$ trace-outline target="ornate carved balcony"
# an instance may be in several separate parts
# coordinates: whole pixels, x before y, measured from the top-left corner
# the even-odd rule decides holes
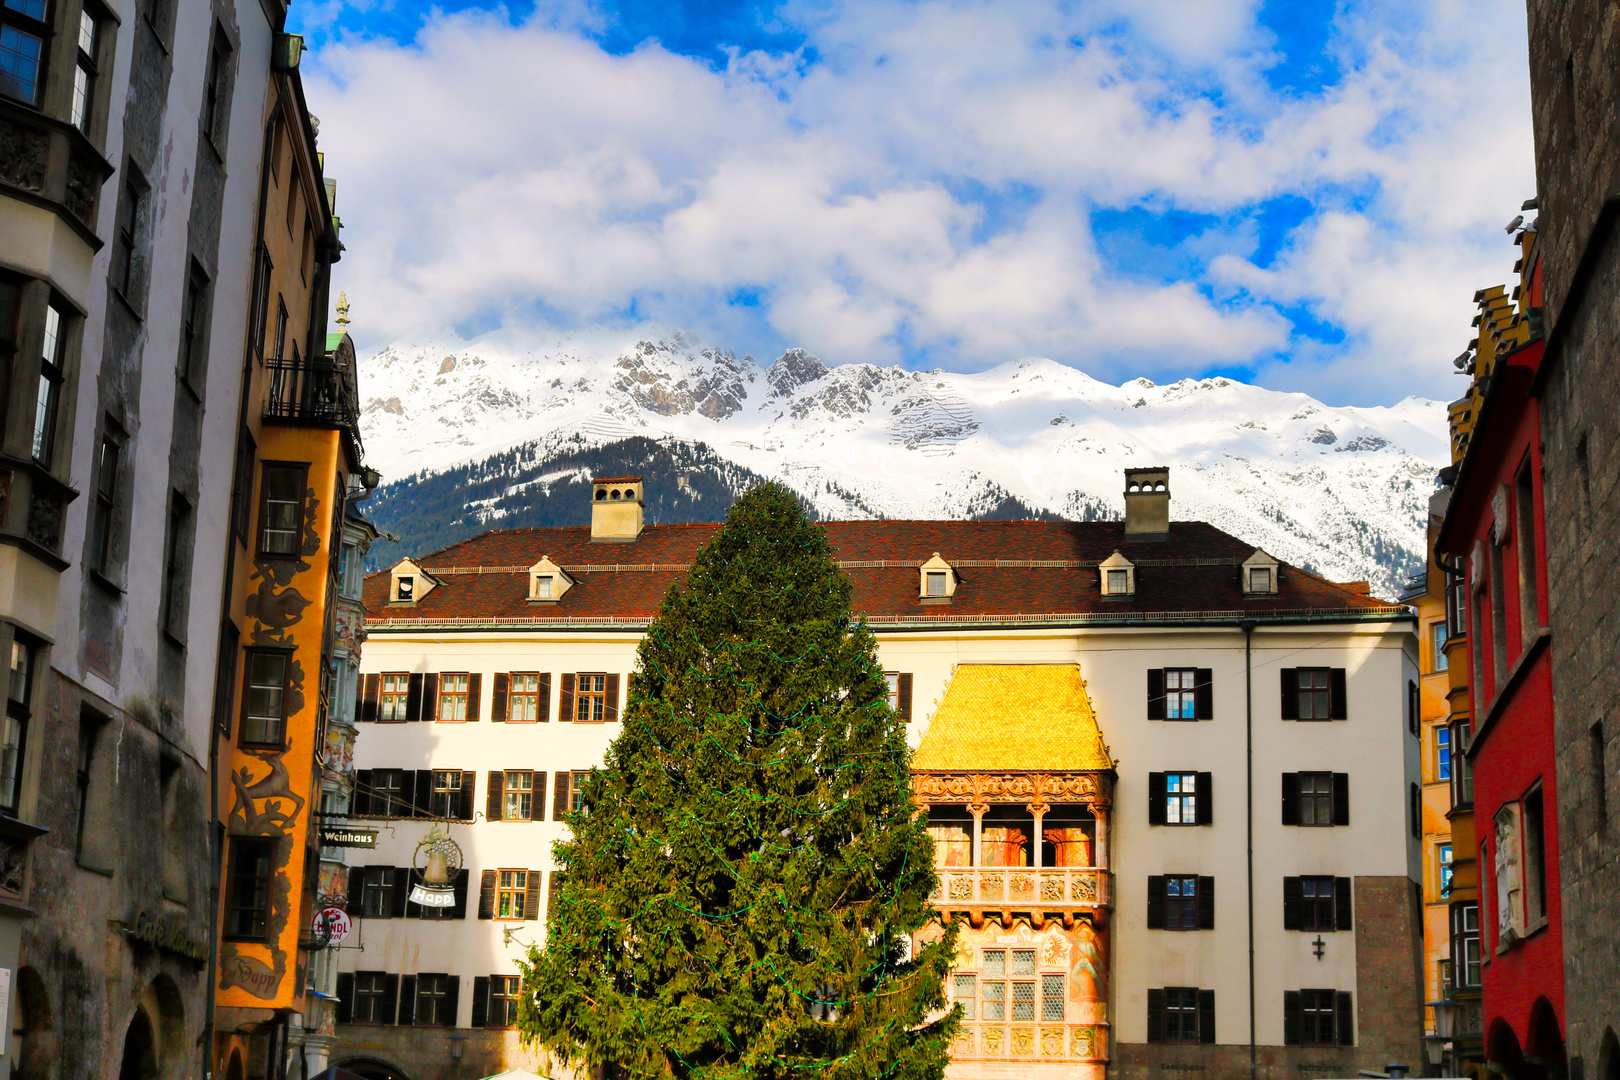
[[[1029,914],[1037,927],[1048,918],[1059,917],[1071,927],[1075,916],[1090,912],[1094,920],[1111,907],[1111,883],[1109,871],[1100,867],[939,867],[940,883],[932,899],[935,906],[947,912],[965,912],[976,921],[988,914],[1010,923],[1013,913]]]
[[[93,230],[101,186],[115,171],[85,135],[72,125],[0,97],[0,190],[54,211],[95,251],[103,245]]]

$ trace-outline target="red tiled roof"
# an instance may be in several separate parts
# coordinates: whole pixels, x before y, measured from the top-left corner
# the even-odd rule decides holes
[[[1285,564],[1278,576],[1278,593],[1265,599],[1245,599],[1238,567],[1255,548],[1203,522],[1173,522],[1167,541],[1125,541],[1122,522],[977,521],[845,521],[825,524],[836,555],[852,579],[854,608],[876,622],[982,621],[1058,616],[1094,620],[1224,615],[1358,617],[1401,614],[1403,610],[1368,596],[1364,586],[1336,584]],[[648,525],[634,542],[591,543],[589,526],[495,530],[415,560],[440,583],[413,606],[388,604],[389,573],[368,576],[363,594],[370,623],[437,623],[561,621],[645,623],[719,524]],[[960,581],[950,605],[923,604],[918,598],[918,566],[937,552],[957,569]],[[565,568],[576,583],[556,604],[529,603],[527,568],[544,557]],[[1097,565],[1117,550],[1137,565],[1137,593],[1126,600],[1102,597]]]

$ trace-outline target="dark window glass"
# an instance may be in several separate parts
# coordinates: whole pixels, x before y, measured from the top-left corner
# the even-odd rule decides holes
[[[1459,807],[1471,806],[1473,802],[1473,785],[1472,766],[1467,756],[1471,737],[1468,720],[1464,718],[1455,722],[1451,728],[1452,766],[1451,770],[1452,800],[1454,806]]]
[[[78,31],[75,79],[71,104],[71,123],[83,131],[87,131],[92,117],[96,77],[98,73],[97,58],[99,35],[99,23],[90,9],[85,8],[81,13]]]
[[[284,358],[284,351],[286,346],[288,319],[288,313],[283,299],[278,296],[278,309],[276,319],[273,358],[279,360]]]
[[[270,902],[269,895],[273,840],[233,836],[228,888],[226,937],[263,940],[266,936]]]
[[[12,642],[7,705],[0,735],[0,810],[10,814],[16,814],[21,792],[21,776],[31,715],[38,648],[19,635]]]
[[[1331,697],[1329,668],[1298,668],[1297,672],[1299,701],[1298,720],[1331,720]]]
[[[111,285],[129,301],[134,302],[135,258],[141,207],[145,195],[144,186],[132,164],[126,163],[126,178],[117,210],[114,234],[114,244],[111,259]]]
[[[1334,900],[1335,894],[1335,881],[1333,877],[1302,877],[1301,882],[1301,929],[1305,931],[1332,931],[1336,929]]]
[[[1196,1043],[1200,1041],[1198,1018],[1198,988],[1176,987],[1166,987],[1165,992],[1165,1042]]]
[[[265,465],[263,475],[263,515],[261,525],[259,549],[261,553],[276,555],[298,555],[302,520],[305,469],[301,466]]]
[[[388,976],[382,972],[355,972],[355,993],[353,1019],[354,1023],[367,1023],[390,1024],[394,1022],[394,1003],[388,991]]]
[[[363,872],[362,893],[362,916],[370,918],[392,918],[394,874],[392,867],[366,867]]]
[[[1298,773],[1299,795],[1299,823],[1306,826],[1330,826],[1334,825],[1332,773]]]
[[[1336,1044],[1335,1016],[1336,992],[1330,989],[1310,989],[1300,991],[1301,1044],[1309,1046],[1328,1046]]]
[[[1195,930],[1199,929],[1197,884],[1199,879],[1195,876],[1167,876],[1165,880],[1165,928],[1172,930]]]
[[[163,610],[163,624],[165,632],[178,641],[184,641],[188,611],[189,571],[185,558],[188,547],[192,509],[187,499],[177,491],[171,497],[165,556]]]
[[[62,373],[62,358],[67,319],[54,303],[47,306],[41,354],[41,367],[36,396],[32,448],[33,458],[47,469],[51,466],[55,441],[55,430]]]
[[[413,794],[407,787],[408,773],[403,770],[373,770],[373,813],[386,817],[400,817],[413,816],[411,805]]]
[[[43,23],[45,8],[43,0],[7,0],[5,18],[0,23],[0,93],[37,107],[43,82],[44,41],[49,29]],[[27,13],[39,12],[31,18],[15,18],[11,13],[20,9]]]
[[[432,817],[449,819],[458,818],[463,776],[461,770],[434,770],[432,797],[430,812]]]
[[[1547,916],[1544,805],[1543,793],[1539,788],[1523,799],[1523,837],[1525,885],[1525,905],[1527,921],[1532,922]]]
[[[518,976],[490,976],[490,982],[487,1026],[492,1028],[509,1027],[516,1025],[518,997],[520,990],[520,980]]]
[[[450,993],[450,976],[446,974],[419,974],[417,980],[417,997],[414,1024],[421,1026],[453,1026],[455,1019],[451,1012],[455,1003]]]
[[[178,365],[178,376],[189,385],[193,386],[204,362],[199,349],[204,326],[208,280],[201,268],[193,263],[188,279],[182,310],[182,319]]]
[[[105,575],[111,576],[114,559],[114,529],[121,454],[121,445],[114,436],[104,435],[101,443],[96,472],[95,501],[93,505],[91,563],[92,568]]]
[[[1451,905],[1452,968],[1457,987],[1461,990],[1480,987],[1481,966],[1479,910],[1477,902],[1470,901]]]
[[[210,53],[205,76],[204,95],[200,120],[203,133],[211,140],[218,140],[225,77],[228,70],[229,48],[222,35],[216,31]]]
[[[244,692],[243,715],[240,731],[241,742],[256,745],[279,746],[283,742],[286,724],[285,701],[287,657],[286,652],[253,650],[246,653],[246,676]]]

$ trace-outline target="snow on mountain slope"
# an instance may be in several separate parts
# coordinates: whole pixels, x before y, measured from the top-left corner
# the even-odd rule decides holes
[[[1282,558],[1339,579],[1369,579],[1381,595],[1394,595],[1409,566],[1422,565],[1423,517],[1435,470],[1448,461],[1443,405],[1413,397],[1387,408],[1330,407],[1302,393],[1282,393],[1220,377],[1158,386],[1142,378],[1114,387],[1051,360],[1026,359],[977,373],[920,372],[858,364],[829,367],[804,350],[791,350],[767,366],[673,333],[637,336],[573,335],[532,350],[492,341],[389,345],[361,361],[363,431],[370,463],[394,479],[476,461],[518,445],[606,444],[635,436],[705,443],[736,465],[787,482],[827,517],[953,518],[975,516],[1009,494],[1034,507],[1081,519],[1121,515],[1124,467],[1170,465],[1174,518],[1206,520]]]

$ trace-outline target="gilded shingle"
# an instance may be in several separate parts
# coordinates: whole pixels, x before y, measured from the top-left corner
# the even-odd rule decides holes
[[[1046,772],[1075,772],[1113,769],[1114,764],[1104,743],[1079,665],[1072,664],[962,664],[955,669],[937,712],[912,760],[913,770],[939,772],[1041,771]]]

